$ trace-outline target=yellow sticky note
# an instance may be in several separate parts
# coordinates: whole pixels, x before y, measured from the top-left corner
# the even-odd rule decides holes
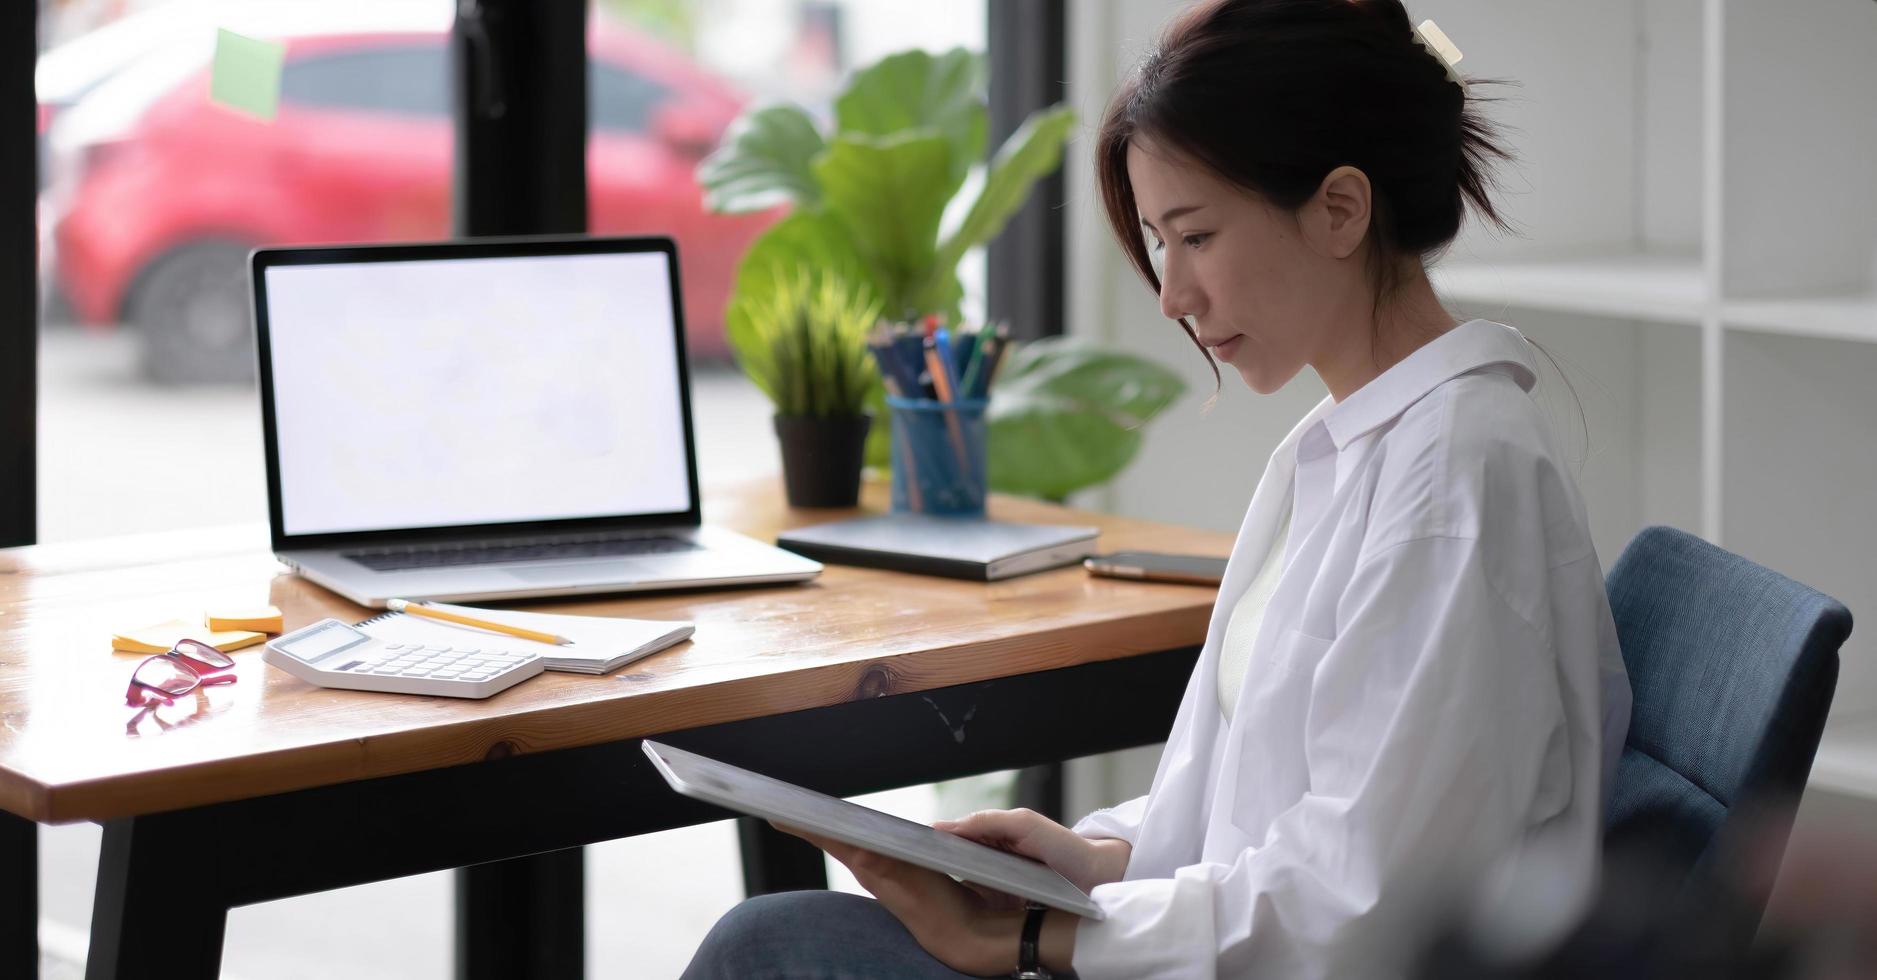
[[[255,644],[265,639],[265,633],[239,630],[218,631],[205,628],[202,624],[177,619],[121,632],[112,636],[112,649],[121,652],[156,654],[168,652],[177,641],[185,638],[194,639],[208,644],[223,652],[227,652]]]
[[[268,121],[275,117],[279,98],[285,45],[280,42],[251,38],[219,28],[211,67],[210,98],[214,102]]]
[[[257,608],[212,610],[205,615],[205,625],[212,630],[257,631],[269,633],[280,633],[284,631],[283,615],[277,607],[262,606]]]

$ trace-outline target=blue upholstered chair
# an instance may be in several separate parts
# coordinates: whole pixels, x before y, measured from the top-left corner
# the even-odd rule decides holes
[[[1607,577],[1607,589],[1634,697],[1631,723],[1606,812],[1609,848],[1644,840],[1657,862],[1687,875],[1687,887],[1698,887],[1717,864],[1743,859],[1734,838],[1750,831],[1758,848],[1784,849],[1784,829],[1748,820],[1795,805],[1807,781],[1839,672],[1838,650],[1852,628],[1851,615],[1839,601],[1674,528],[1649,527],[1633,539]],[[1743,911],[1748,937],[1763,911],[1764,895],[1757,895]]]

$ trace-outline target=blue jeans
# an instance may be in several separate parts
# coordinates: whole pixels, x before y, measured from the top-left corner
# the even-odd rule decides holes
[[[831,891],[797,891],[759,896],[740,903],[712,928],[684,973],[683,980],[875,980],[957,980],[970,976],[953,970],[930,956],[887,908],[867,897]]]

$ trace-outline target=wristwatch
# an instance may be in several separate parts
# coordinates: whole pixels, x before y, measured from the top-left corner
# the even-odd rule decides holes
[[[1039,938],[1047,907],[1033,902],[1026,905],[1027,912],[1020,939],[1018,968],[1012,975],[1013,980],[1053,980],[1053,974],[1041,966],[1039,952]]]

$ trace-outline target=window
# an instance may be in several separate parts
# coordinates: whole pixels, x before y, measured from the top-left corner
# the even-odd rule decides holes
[[[251,247],[299,242],[434,239],[450,235],[453,164],[447,39],[456,5],[450,0],[427,0],[379,5],[233,5],[159,0],[130,5],[56,4],[43,8],[35,78],[45,170],[39,206],[41,296],[38,538],[41,542],[267,520],[259,419],[255,409],[245,259]],[[280,110],[272,121],[253,118],[209,101],[209,74],[217,27],[285,44]],[[200,476],[187,482],[161,478],[180,468]]]

